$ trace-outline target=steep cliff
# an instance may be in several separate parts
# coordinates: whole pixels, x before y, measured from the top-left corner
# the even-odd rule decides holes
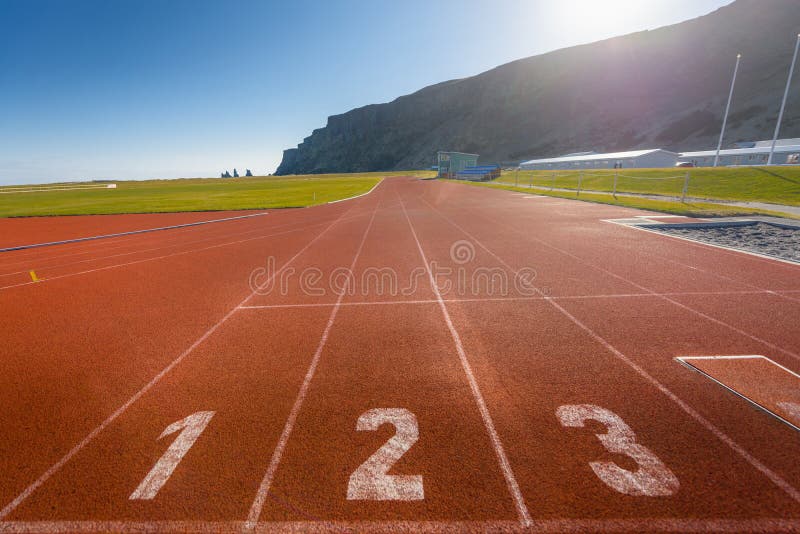
[[[662,147],[677,150],[715,147],[737,51],[743,54],[725,141],[771,138],[795,41],[800,27],[800,0],[739,0],[708,15],[674,25],[560,50],[511,62],[475,76],[430,86],[387,103],[370,105],[329,117],[326,127],[317,129],[296,148],[286,150],[276,174],[376,171],[421,168],[432,166],[437,149],[480,153],[482,162],[512,163],[535,157],[544,157],[585,150],[601,151],[650,147]],[[796,72],[780,136],[800,138],[800,72]]]

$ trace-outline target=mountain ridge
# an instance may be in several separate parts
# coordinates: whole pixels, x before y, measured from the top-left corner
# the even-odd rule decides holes
[[[767,9],[761,0],[738,0],[709,14],[676,24],[574,46],[511,61],[470,77],[439,82],[385,103],[369,104],[328,118],[326,126],[315,130],[297,148],[287,149],[275,174],[378,171],[423,168],[432,165],[437,149],[479,153],[483,162],[508,163],[584,150],[606,151],[658,147],[674,150],[700,149],[715,147],[737,51],[743,55],[726,132],[726,145],[736,141],[771,138],[795,40],[800,28],[800,0],[770,0]],[[800,136],[800,98],[796,73],[781,130],[781,137]]]

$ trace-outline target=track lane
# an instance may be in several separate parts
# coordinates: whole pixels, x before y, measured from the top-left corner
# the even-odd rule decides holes
[[[388,295],[395,305],[376,304],[341,309],[321,357],[315,380],[311,384],[269,491],[280,497],[267,501],[260,520],[270,528],[277,521],[302,520],[304,515],[323,520],[365,520],[514,518],[514,507],[493,454],[458,357],[435,301],[425,305],[406,306],[408,295]],[[354,432],[356,422],[363,413],[376,409],[402,409],[414,414],[419,424],[419,438],[391,471],[395,473],[421,473],[425,499],[406,501],[375,501],[349,497],[348,481],[357,467],[392,435],[390,424],[376,432]],[[397,205],[385,207],[374,221],[375,234],[368,239],[354,272],[358,281],[373,266],[372,260],[394,257],[402,261],[393,264],[398,279],[403,279],[422,265],[408,228]],[[281,504],[281,498],[301,505],[292,510]],[[342,302],[362,297],[357,290]],[[357,384],[358,388],[342,388],[342,384]],[[376,290],[376,297],[387,298]]]
[[[344,308],[340,311],[272,483],[259,521],[268,526],[274,521],[312,520],[319,521],[399,521],[515,520],[516,513],[468,385],[436,303],[424,305]],[[424,500],[376,500],[348,497],[349,482],[357,468],[386,443],[397,431],[391,424],[383,424],[375,431],[358,431],[355,424],[363,414],[373,410],[402,409],[414,415],[420,437],[390,469],[392,476],[420,476]]]
[[[476,363],[476,371],[480,379],[484,379],[483,370],[488,367],[488,376],[497,379],[486,388],[490,394],[511,389],[510,380],[523,372],[527,360],[525,350],[535,351],[539,349],[519,341],[526,336],[522,333],[532,329],[539,334],[534,336],[538,345],[549,338],[545,335],[548,329],[559,334],[559,339],[554,339],[551,349],[558,357],[545,359],[546,365],[526,374],[522,382],[527,388],[510,397],[504,396],[493,405],[490,397],[490,405],[497,406],[514,405],[543,391],[546,397],[547,390],[538,377],[546,377],[545,382],[553,385],[554,389],[562,394],[577,389],[587,396],[605,398],[604,402],[617,405],[633,398],[637,399],[636,409],[640,409],[642,405],[648,406],[650,411],[660,404],[665,412],[661,417],[668,422],[665,429],[657,422],[652,432],[657,432],[652,442],[668,448],[663,454],[672,454],[673,460],[685,477],[698,483],[693,490],[681,491],[679,501],[670,503],[661,509],[663,513],[677,509],[684,513],[690,509],[694,509],[693,515],[705,510],[719,513],[720,507],[716,501],[702,503],[707,481],[696,478],[697,473],[707,473],[705,469],[685,461],[685,443],[703,443],[697,450],[701,457],[698,461],[716,462],[721,458],[726,459],[709,470],[717,473],[725,465],[738,465],[747,475],[743,475],[748,482],[732,486],[723,478],[716,480],[722,487],[714,489],[716,493],[724,492],[733,501],[742,501],[741,495],[746,494],[749,484],[756,484],[771,496],[764,502],[759,502],[754,506],[740,502],[738,510],[746,510],[750,513],[769,517],[775,513],[774,503],[784,514],[797,509],[797,504],[774,486],[755,469],[747,464],[704,428],[674,406],[657,390],[642,382],[641,378],[628,370],[620,369],[619,362],[606,361],[583,381],[579,379],[582,367],[589,366],[592,359],[601,358],[603,353],[608,354],[603,347],[599,347],[581,331],[573,332],[577,345],[571,345],[566,354],[562,347],[569,342],[563,335],[570,339],[569,329],[563,325],[549,328],[547,314],[530,308],[529,312],[513,314],[497,312],[502,322],[492,322],[489,312],[480,314],[479,318],[460,317],[464,322],[457,323],[465,329],[468,348],[478,355],[486,354],[484,367]],[[539,443],[537,436],[549,426],[546,420],[538,421],[539,416],[550,420],[550,429],[556,428],[558,432],[551,435],[552,442],[563,446],[563,431],[554,420],[555,405],[543,410],[534,410],[529,414],[518,412],[507,417],[506,422],[512,421],[508,430],[515,439],[508,444],[512,452],[512,463],[517,464],[514,460],[514,455],[519,453],[519,443],[534,444],[535,454],[543,454],[548,460],[546,465],[537,464],[537,460],[529,456],[519,463],[522,473],[534,476],[542,473],[535,468],[556,469],[552,464],[553,454],[548,454],[546,441],[542,447],[535,446]],[[629,509],[614,509],[614,499],[601,499],[604,504],[600,509],[590,496],[586,502],[587,514],[594,506],[594,513],[622,512],[623,516],[630,515],[635,508],[640,513],[654,512],[658,507],[650,502],[633,506]],[[546,495],[525,495],[539,503],[554,499],[560,495],[570,495],[565,487]],[[636,421],[644,415],[645,420],[640,424],[646,428],[654,423],[647,411],[643,414],[634,412],[624,418]],[[527,432],[519,423],[527,418],[538,418]],[[685,436],[675,441],[665,438],[677,432],[692,432],[692,436]],[[512,305],[493,304],[473,307],[485,311]],[[597,376],[602,376],[615,385],[609,390],[605,385],[597,383]],[[562,514],[574,509],[576,502],[570,502],[566,509],[555,507]],[[701,458],[709,450],[714,450],[715,459]],[[566,364],[565,359],[574,361],[566,371],[557,367]],[[467,224],[466,219],[475,220],[463,213],[458,224]],[[595,348],[581,358],[580,353],[587,346]],[[508,362],[508,368],[498,368],[498,359]],[[516,304],[517,308],[529,309],[533,304]],[[503,358],[510,350],[514,350],[512,358]],[[599,489],[589,487],[587,493],[591,495]],[[624,376],[619,379],[614,378],[615,370]],[[577,476],[564,479],[573,482],[581,478]],[[505,332],[510,332],[510,338],[503,340]],[[456,309],[469,306],[466,304],[457,304]],[[523,487],[531,491],[531,486],[523,482]],[[505,415],[504,410],[499,410],[499,418]],[[632,388],[628,394],[624,394],[624,388]],[[533,484],[536,489],[541,488],[540,484]],[[602,355],[593,355],[600,349]],[[521,474],[521,480],[530,480]],[[579,402],[572,399],[565,399],[569,402]],[[491,325],[488,330],[481,325]],[[541,384],[538,389],[532,384]],[[572,355],[574,351],[579,352],[577,356]],[[626,502],[623,497],[618,503]],[[588,468],[584,462],[583,469]],[[571,453],[565,453],[571,458]],[[625,410],[618,408],[621,413]],[[736,512],[731,508],[730,513]],[[531,319],[526,321],[528,315]]]
[[[14,316],[12,359],[5,360],[18,368],[3,376],[6,382],[0,402],[10,408],[3,413],[5,427],[13,438],[4,442],[7,449],[1,456],[9,483],[3,486],[2,500],[9,500],[90,430],[93,426],[127,398],[167,363],[171,366],[184,357],[173,358],[205,332],[210,333],[229,317],[232,310],[251,290],[248,284],[251,271],[263,263],[264,253],[270,252],[285,260],[301,252],[324,233],[312,227],[301,241],[295,235],[271,242],[267,250],[238,247],[233,262],[230,250],[195,255],[182,266],[174,263],[150,264],[150,270],[128,269],[121,288],[129,288],[125,298],[120,300],[113,274],[105,271],[93,282],[94,292],[85,293],[62,280],[36,286],[37,292],[17,290],[3,293],[0,297],[24,299],[28,306],[14,306],[26,312]],[[102,310],[109,317],[125,318],[126,331],[114,320],[96,321],[96,310]],[[32,334],[40,324],[50,324],[55,330],[45,339]],[[15,401],[23,397],[39,407],[36,411],[25,410],[26,406]],[[90,339],[102,340],[95,345],[86,346],[87,328],[91,328]],[[336,208],[340,215],[358,206]],[[53,362],[43,354],[59,355]],[[17,381],[14,376],[26,376],[26,381]],[[163,324],[171,324],[171,329],[164,331]],[[38,433],[28,431],[31,427],[40,429]],[[174,277],[176,267],[181,277]],[[41,317],[29,317],[30,312]],[[52,347],[60,347],[54,354]]]
[[[333,214],[330,218],[322,218],[315,220],[312,216],[308,222],[302,222],[303,218],[297,217],[295,223],[251,225],[248,229],[232,232],[228,230],[224,234],[218,228],[205,237],[187,240],[187,234],[175,236],[176,244],[164,246],[158,237],[128,236],[126,244],[109,247],[96,247],[96,250],[80,252],[74,255],[56,255],[52,260],[26,261],[15,264],[8,273],[0,276],[2,283],[0,290],[15,287],[35,285],[28,273],[33,269],[42,281],[81,275],[98,271],[180,256],[217,248],[239,245],[243,243],[257,244],[265,238],[315,228],[321,230],[339,215]],[[75,256],[83,259],[72,261],[66,261],[62,258],[71,258]],[[269,221],[275,223],[275,218]]]
[[[263,458],[271,455],[328,315],[326,310],[282,310],[236,314],[186,360],[136,403],[8,517],[13,520],[88,521],[237,521],[246,517],[252,497],[258,489],[263,468]],[[154,498],[150,500],[131,500],[130,496],[178,435],[157,438],[168,425],[204,409],[215,412],[207,427]]]
[[[679,373],[670,357],[638,357],[637,352],[645,351],[646,355],[652,347],[660,347],[665,353],[673,349],[674,344],[683,341],[684,345],[680,350],[687,350],[686,341],[693,340],[710,343],[712,347],[717,340],[734,340],[744,347],[744,354],[753,349],[753,342],[760,344],[763,351],[764,345],[748,335],[733,333],[718,321],[697,321],[694,314],[687,314],[687,308],[676,307],[671,303],[658,306],[654,312],[642,314],[645,304],[633,301],[624,308],[614,308],[611,314],[607,313],[609,307],[601,302],[568,300],[561,303],[571,311],[582,307],[591,311],[576,314],[592,328],[601,320],[607,328],[598,331],[603,335],[608,332],[613,343],[628,336],[636,341],[625,344],[625,353],[637,355],[631,357],[660,380],[666,380],[670,388],[677,386],[672,379]],[[760,457],[765,457],[790,480],[797,479],[796,464],[790,464],[786,455],[763,445],[773,442],[768,438],[753,441],[752,428],[742,424],[736,429],[729,428],[730,410],[726,417],[711,418],[732,433],[735,439],[747,443]],[[619,311],[632,308],[640,310],[639,316],[650,318],[650,325]],[[695,337],[685,335],[686,324],[700,329]],[[703,411],[709,403],[706,399],[693,404]],[[787,439],[785,432],[780,436],[767,432],[781,442]],[[761,427],[768,431],[770,422],[761,421]],[[468,221],[461,217],[461,224],[468,226],[474,217]],[[536,239],[526,239],[520,235],[524,242],[539,243]],[[475,233],[482,231],[480,227],[474,224],[472,229]],[[584,244],[584,249],[589,249],[590,245]],[[785,307],[792,304],[784,302]]]
[[[524,296],[516,287],[496,299],[487,283],[467,279],[463,296],[453,292],[444,299],[528,502],[535,502],[532,528],[545,531],[590,530],[640,531],[645,529],[751,531],[800,529],[797,504],[696,420],[670,402],[629,365],[625,365],[544,298]],[[498,471],[483,481],[495,459],[478,435],[485,432],[464,394],[463,369],[441,359],[447,344],[436,340],[429,348],[414,332],[441,340],[444,323],[429,315],[439,302],[420,287],[413,295],[347,294],[336,319],[303,408],[271,492],[256,530],[487,530],[517,530],[513,507],[498,498],[508,491]],[[41,500],[19,509],[21,523],[0,523],[0,531],[55,529],[238,530],[245,526],[241,515],[262,473],[256,468],[272,450],[292,396],[308,366],[309,339],[317,337],[335,302],[327,298],[290,299],[259,295],[260,308],[243,309],[102,434],[42,490]],[[451,245],[476,235],[497,257],[472,240],[475,251],[468,265],[506,272],[531,264],[537,269],[536,285],[557,295],[552,301],[611,343],[644,370],[787,480],[797,479],[794,446],[768,452],[763,445],[784,442],[787,434],[764,422],[762,413],[744,411],[700,376],[685,380],[686,369],[672,361],[671,352],[725,338],[725,350],[753,349],[754,339],[725,333],[722,324],[688,318],[686,310],[624,281],[632,272],[615,277],[577,261],[567,261],[555,250],[491,225],[477,198],[462,199],[441,185],[395,179],[384,186],[402,197],[428,258],[457,271]],[[390,426],[375,432],[355,432],[362,390],[366,401],[411,399],[420,422],[420,439],[397,464],[397,474],[424,473],[435,489],[422,512],[410,506],[354,505],[341,492],[354,468],[392,434]],[[682,488],[673,498],[631,497],[612,492],[588,467],[590,461],[606,459],[631,469],[636,467],[627,456],[608,453],[593,434],[604,426],[589,422],[585,428],[564,428],[554,413],[565,402],[604,404],[630,424],[638,439],[676,473]],[[158,500],[149,509],[128,507],[123,498],[174,437],[155,441],[164,426],[188,414],[207,399],[221,406]],[[797,341],[778,324],[773,331],[757,322],[760,307],[747,304],[753,295],[768,308],[774,298],[784,319],[794,310],[790,301],[712,276],[671,290],[663,281],[663,289],[688,306],[708,305],[707,314],[720,317],[735,302],[748,308],[723,320],[748,324],[782,347]],[[413,272],[408,237],[400,233],[397,205],[386,204],[375,214],[373,232],[364,243],[355,278],[387,257],[401,278]],[[354,226],[335,235],[336,254],[312,252],[297,266],[340,265],[357,234]],[[550,215],[558,224],[589,224],[566,203],[559,203]],[[575,233],[535,226],[527,229],[545,241],[557,235],[559,249]],[[594,240],[596,259],[613,268],[621,251]],[[651,285],[656,268],[652,258],[639,263]],[[46,494],[63,503],[60,514],[48,511]],[[35,523],[48,517],[87,520],[75,523]],[[254,354],[264,354],[264,369],[253,373]],[[448,226],[442,216],[454,218],[470,235]],[[510,211],[510,206],[494,198],[488,208]],[[645,337],[666,323],[668,328],[651,342]],[[219,271],[227,262],[214,259],[207,268]],[[230,375],[220,379],[217,371],[229,364]],[[299,356],[288,361],[276,355],[284,351]],[[675,330],[688,323],[690,332],[684,337]],[[389,355],[384,359],[368,358],[376,351]],[[115,495],[112,502],[102,503],[102,494]],[[354,336],[352,331],[383,334]],[[247,392],[241,400],[230,392]],[[275,389],[260,387],[275,380]],[[354,391],[341,386],[359,384]]]
[[[248,215],[266,210],[236,210],[228,211],[134,214],[108,215],[86,215],[47,217],[22,217],[0,218],[0,235],[4,236],[0,242],[0,248],[19,246],[40,243],[82,238],[97,235],[116,233],[205,221],[242,215]]]

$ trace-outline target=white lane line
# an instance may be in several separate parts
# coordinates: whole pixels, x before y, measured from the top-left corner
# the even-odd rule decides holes
[[[683,236],[662,232],[644,227],[618,222],[613,219],[604,219],[600,222],[605,222],[669,238],[677,239],[697,245],[712,247],[723,251],[728,254],[745,254],[763,260],[767,260],[770,262],[777,262],[778,265],[791,266],[796,268],[800,266],[797,262],[742,249],[716,244]]]
[[[132,397],[109,416],[57,462],[0,511],[0,519],[6,517],[77,454],[84,448],[140,398],[157,384],[166,375],[209,337],[237,311],[241,305],[245,303],[257,293],[257,288],[234,307],[190,346],[138,391]],[[271,280],[285,269],[333,226],[337,223],[339,218],[312,239],[277,271],[272,275]]]
[[[762,355],[721,355],[719,356],[683,356],[674,358],[680,363],[691,370],[704,376],[735,395],[745,400],[758,409],[786,424],[795,430],[800,431],[800,426],[776,413],[769,407],[751,398],[718,379],[708,372],[691,364],[690,361],[697,360],[739,360],[762,359],[777,367],[800,380],[800,375],[777,362],[769,358]],[[777,402],[778,406],[785,409],[792,414],[792,409],[786,409],[794,404]]]
[[[747,287],[758,289],[783,299],[800,302],[800,299],[792,297],[788,295],[784,295],[776,290],[769,290],[743,280],[739,280],[729,276],[719,273],[715,271],[707,270],[697,266],[684,263],[662,255],[658,253],[649,251],[639,251],[639,252],[656,259],[677,265],[692,270],[696,271],[724,280]]]
[[[293,533],[346,531],[351,532],[506,532],[637,532],[649,531],[672,532],[720,532],[724,533],[757,532],[800,532],[800,518],[714,519],[654,518],[628,519],[575,519],[569,518],[532,521],[530,529],[522,528],[517,521],[502,520],[450,521],[294,521],[259,522],[256,526],[256,532],[289,532]],[[244,525],[242,521],[97,521],[52,521],[0,522],[0,531],[15,534],[39,533],[102,532],[140,533],[145,532],[193,532],[226,533],[240,532]]]
[[[707,320],[724,327],[761,344],[799,360],[800,360],[800,355],[790,350],[781,347],[771,342],[757,336],[749,333],[735,326],[682,303],[665,294],[660,294],[648,288],[596,265],[591,264],[568,252],[549,244],[542,242],[544,244],[582,263],[631,285],[639,289],[650,293],[668,302]]]
[[[439,533],[486,532],[552,532],[556,533],[615,532],[626,532],[639,533],[649,531],[674,532],[723,532],[727,533],[758,532],[798,532],[800,528],[800,520],[794,518],[722,519],[640,518],[634,519],[568,519],[533,520],[528,527],[523,527],[517,522],[499,520],[477,521],[358,521],[294,522],[259,523],[258,532],[330,532],[334,531],[404,533],[429,532]]]
[[[121,533],[166,532],[228,533],[241,531],[242,522],[182,521],[117,521],[89,520],[87,521],[0,521],[0,533],[24,534],[31,533],[50,533],[54,534],[82,532],[96,533],[115,532]]]
[[[21,265],[28,265],[42,261],[48,261],[60,258],[67,258],[94,253],[99,250],[105,252],[121,248],[129,247],[130,243],[123,237],[113,238],[99,242],[88,242],[82,246],[78,245],[69,248],[70,253],[58,255],[46,254],[44,249],[34,249],[26,251],[18,251],[13,254],[13,258],[23,258],[22,260],[5,263],[0,262],[0,269]],[[200,242],[218,238],[241,236],[264,230],[261,228],[254,228],[249,230],[238,231],[205,238],[190,242]],[[187,233],[200,231],[203,227],[185,228],[180,234],[172,236],[174,240],[172,246],[187,243],[182,240]],[[270,227],[274,229],[295,225],[299,223],[288,223]],[[313,225],[319,225],[329,221],[321,220],[313,222]],[[41,254],[25,256],[22,254],[29,253],[33,254],[37,252]],[[169,242],[169,239],[165,238],[161,241]],[[169,248],[168,245],[162,248]]]
[[[194,240],[183,240],[184,234],[177,236],[173,242],[161,246],[99,256],[52,265],[47,265],[46,262],[58,259],[84,255],[98,252],[96,248],[76,253],[56,256],[46,256],[42,258],[36,258],[5,265],[0,268],[18,264],[28,266],[35,265],[37,269],[55,269],[85,263],[119,257],[185,246],[211,241],[235,237],[241,237],[246,235],[264,231],[264,228],[252,228],[252,229],[210,236]],[[20,271],[0,273],[0,278],[3,277],[27,273],[30,269],[26,268]],[[289,223],[269,227],[269,231],[289,227],[301,227],[296,224]],[[131,245],[127,243],[111,247],[102,247],[100,252],[106,252]],[[168,242],[167,239],[160,242]]]
[[[741,457],[770,480],[796,502],[800,503],[800,492],[759,460],[754,457],[735,441],[724,433],[655,378],[589,327],[552,299],[547,298],[547,301],[597,342],[666,396],[703,427],[728,446]],[[512,267],[475,237],[423,199],[421,199],[443,218],[457,228],[512,272],[516,274],[518,271]]]
[[[531,518],[513,471],[482,394],[473,373],[460,337],[452,322],[449,312],[440,292],[423,249],[413,225],[409,217],[403,199],[399,198],[407,222],[414,238],[421,258],[425,266],[431,286],[443,315],[446,324],[453,339],[457,352],[488,434],[491,440],[509,490],[515,504],[521,525],[527,528],[531,523]]]
[[[103,251],[113,250],[129,246],[129,241],[124,235],[116,238],[110,238],[100,241],[89,241],[84,243],[76,244],[64,249],[68,253],[57,255],[46,249],[33,249],[20,251],[7,255],[11,259],[20,260],[6,263],[0,263],[0,267],[4,268],[15,265],[37,261],[41,259],[51,259],[69,257],[95,252],[99,249]],[[163,237],[162,241],[168,242],[170,239],[179,240],[183,238],[188,234],[195,233],[204,229],[201,225],[190,228],[185,228],[179,233],[172,234],[167,237]],[[3,256],[0,260],[6,260]]]
[[[267,215],[267,211],[255,214],[218,219],[194,222],[168,226],[145,229],[109,234],[77,238],[57,241],[16,246],[4,248],[0,248],[0,253],[5,252],[50,246],[79,242],[140,234],[166,230],[182,228],[235,220],[255,217]]]
[[[16,188],[14,189],[0,188],[0,194],[12,194],[36,192],[58,191],[69,190],[83,190],[112,189],[116,189],[116,184],[109,184],[107,185],[85,186],[63,187],[39,188],[20,189]]]
[[[297,232],[301,232],[319,226],[324,226],[324,223],[300,227],[280,232],[262,235],[249,238],[212,245],[205,247],[183,251],[117,264],[49,277],[42,279],[38,282],[31,281],[3,286],[0,286],[1,290],[41,283],[79,275],[88,274],[142,263],[214,249],[277,236]],[[339,217],[333,222],[339,222],[359,217],[363,215],[359,215],[348,217]]]
[[[333,201],[328,202],[327,204],[333,204],[346,201],[351,200],[365,196],[369,194],[382,183],[385,178],[381,178],[370,190],[364,193],[350,197]]]
[[[47,265],[46,268],[53,268],[96,260],[132,254],[137,252],[159,250],[220,239],[240,237],[264,231],[264,226],[250,229],[209,236],[199,239],[187,241],[183,240],[189,232],[201,230],[201,228],[187,229],[179,235],[175,235],[173,240],[163,239],[159,242],[170,244],[149,249],[145,249],[129,252],[93,257],[66,264],[54,265]],[[39,265],[43,262],[64,258],[68,258],[101,252],[102,253],[123,248],[129,247],[131,243],[122,243],[114,240],[114,246],[108,246],[107,242],[100,242],[91,248],[84,249],[70,254],[37,256],[14,262],[0,265],[0,269],[15,266],[26,266],[22,271],[6,273],[1,276],[23,273],[27,272],[29,265]],[[295,228],[299,230],[322,226],[335,219],[335,217],[311,222],[305,221],[291,223],[279,224],[265,228],[271,231],[284,228]],[[258,235],[250,239],[272,236],[272,234]],[[343,217],[340,222],[353,218],[355,216]],[[234,241],[238,243],[243,241]]]
[[[250,509],[244,530],[253,530],[259,519],[283,453],[293,430],[296,421],[319,362],[321,355],[326,344],[342,302],[347,292],[341,291],[337,301],[332,310],[299,391],[272,456],[267,470],[262,480]],[[380,198],[374,208],[372,214],[350,266],[350,272],[352,272],[360,255],[369,232],[371,228],[380,203]]]
[[[696,315],[735,332],[752,340],[762,344],[776,351],[781,352],[800,361],[800,355],[790,350],[781,347],[730,324],[691,307],[671,298],[665,294],[656,292],[631,280],[583,259],[569,252],[535,237],[519,232],[512,226],[482,214],[483,218],[495,224],[507,227],[512,231],[521,235],[526,239],[529,239],[571,258],[583,265],[587,266],[633,286],[642,291],[647,292]]]
[[[730,359],[769,359],[761,355],[727,355],[723,356],[688,356],[676,357],[676,359],[680,361],[693,360],[707,360]],[[776,365],[780,365],[774,362]],[[788,371],[785,367],[783,368]]]
[[[647,298],[657,298],[663,295],[675,296],[730,295],[749,295],[772,294],[770,290],[744,290],[740,291],[679,292],[657,293],[603,294],[595,295],[538,296],[524,297],[445,298],[445,303],[469,303],[542,301],[547,299],[554,300],[575,300]],[[343,302],[340,306],[372,306],[395,305],[412,305],[438,303],[437,299],[425,299],[409,300],[397,299],[399,300],[375,301],[355,301]],[[241,309],[247,310],[294,308],[321,308],[334,306],[335,302],[321,303],[294,303],[242,306]]]
[[[712,276],[722,280],[726,280],[731,282],[755,289],[758,289],[772,295],[791,301],[800,302],[800,299],[788,295],[784,295],[777,291],[765,289],[751,283],[718,273],[714,271],[710,271],[699,267],[687,264],[649,252],[645,252],[645,254],[663,261],[671,263]]]

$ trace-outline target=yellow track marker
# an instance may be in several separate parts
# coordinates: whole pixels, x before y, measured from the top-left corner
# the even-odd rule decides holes
[[[36,271],[30,270],[29,273],[33,282],[36,282],[41,281],[37,276],[35,272]]]

